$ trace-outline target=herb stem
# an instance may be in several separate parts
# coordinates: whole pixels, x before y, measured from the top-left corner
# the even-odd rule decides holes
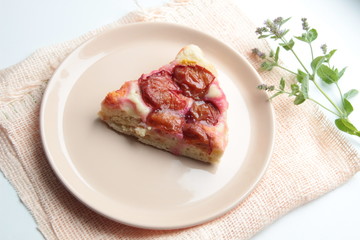
[[[341,101],[343,106],[344,106],[344,98],[341,90],[337,82],[335,84],[338,90],[341,97]]]
[[[290,50],[293,54],[302,67],[306,72],[306,73],[310,75],[310,74],[309,72],[300,59],[293,49],[291,48]],[[288,44],[285,38],[282,37],[281,40],[282,40],[284,44]]]
[[[280,65],[275,65],[278,67],[292,74],[296,75],[298,74]]]
[[[311,53],[311,59],[314,60],[314,57],[312,45],[310,42],[309,45]]]
[[[341,117],[340,114],[337,113],[324,106],[324,105],[312,98],[308,98],[308,100],[312,101],[320,106],[326,110],[339,117]]]
[[[330,98],[317,83],[315,80],[313,82],[317,88],[325,97],[337,111],[340,114],[335,114],[340,117],[343,115],[343,111],[340,109],[339,108]]]
[[[306,72],[307,73],[310,75],[309,71],[307,69],[297,55],[293,49],[291,49],[291,51],[301,65]]]

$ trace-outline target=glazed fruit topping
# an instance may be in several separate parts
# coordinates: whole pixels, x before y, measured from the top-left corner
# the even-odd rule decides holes
[[[209,86],[215,78],[215,76],[205,68],[198,65],[188,65],[186,66],[182,65],[178,65],[174,67],[173,74],[173,79],[181,89],[184,95],[188,97],[192,97],[193,99],[198,100],[202,98],[206,95]]]
[[[185,108],[187,104],[186,98],[181,93],[181,89],[172,81],[172,77],[170,73],[164,70],[151,75],[146,78],[139,78],[139,85],[144,101],[155,109],[165,109],[180,110]]]
[[[158,110],[160,111],[155,111],[149,114],[147,118],[147,124],[151,126],[161,130],[168,133],[180,133],[182,132],[182,128],[185,121],[184,118],[171,111],[166,111]]]
[[[139,79],[139,85],[144,102],[153,108],[152,112],[147,117],[146,123],[150,126],[170,134],[181,134],[186,142],[197,145],[206,149],[211,149],[211,139],[205,129],[205,125],[211,126],[217,124],[221,113],[217,106],[211,102],[203,100],[211,83],[212,83],[216,77],[203,67],[196,65],[177,65],[172,69],[172,74],[168,71],[162,70],[151,75]],[[190,109],[186,110],[188,102],[192,102]]]
[[[199,101],[195,101],[188,112],[185,116],[187,124],[188,123],[199,122],[206,123],[209,125],[216,125],[220,116],[220,112],[218,108],[213,104],[210,102]]]
[[[212,145],[211,144],[210,138],[206,133],[201,124],[197,123],[193,124],[186,123],[183,128],[183,136],[186,141],[192,144],[194,144],[201,147],[207,148]]]

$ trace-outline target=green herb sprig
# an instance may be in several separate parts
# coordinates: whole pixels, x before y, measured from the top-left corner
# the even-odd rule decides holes
[[[301,18],[303,33],[299,36],[294,36],[288,40],[286,37],[290,29],[284,29],[284,25],[290,18],[285,19],[281,17],[272,20],[266,20],[263,27],[259,27],[255,31],[259,39],[268,38],[278,41],[278,45],[275,51],[271,50],[268,54],[263,53],[257,48],[252,49],[252,53],[262,59],[261,69],[269,71],[276,67],[280,68],[294,76],[295,81],[288,86],[284,78],[281,78],[278,86],[270,86],[263,84],[258,86],[258,89],[274,93],[269,97],[272,99],[282,94],[286,94],[293,99],[293,103],[297,105],[301,104],[307,100],[311,101],[336,116],[335,124],[338,129],[349,134],[360,137],[360,131],[349,121],[349,115],[353,112],[354,108],[350,102],[350,99],[358,94],[358,90],[353,89],[343,94],[338,83],[345,72],[346,68],[339,69],[331,66],[330,61],[336,50],[328,51],[326,43],[320,46],[322,55],[315,57],[312,43],[317,39],[318,35],[317,30],[310,27],[306,18]],[[279,56],[281,48],[291,53],[300,64],[300,68],[295,71],[291,70],[284,66],[279,61]],[[303,42],[308,45],[312,60],[308,62],[308,68],[295,52],[294,48],[296,40]],[[341,100],[337,102],[330,98],[327,92],[321,86],[320,82],[330,85],[335,85],[339,94]],[[310,87],[315,87],[325,98],[332,108],[326,106],[310,96],[309,91]]]

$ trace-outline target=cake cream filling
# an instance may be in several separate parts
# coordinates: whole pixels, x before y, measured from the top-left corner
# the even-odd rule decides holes
[[[151,107],[147,106],[145,102],[143,101],[139,87],[137,81],[132,81],[130,86],[131,86],[129,90],[126,95],[122,98],[126,101],[122,101],[121,107],[123,111],[125,111],[129,113],[129,115],[133,115],[132,116],[141,118],[145,123],[146,119],[146,118],[151,111]]]
[[[182,49],[181,50],[176,57],[175,62],[179,62],[178,63],[187,65],[188,64],[194,64],[194,63],[201,66],[205,68],[211,72],[216,76],[217,76],[217,72],[214,66],[205,58],[202,50],[197,46],[193,44],[189,44],[191,45],[188,45]]]

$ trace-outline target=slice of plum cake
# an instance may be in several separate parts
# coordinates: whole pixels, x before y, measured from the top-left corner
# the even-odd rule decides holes
[[[227,143],[227,134],[228,130],[226,116],[228,105],[224,92],[220,88],[215,67],[204,57],[201,49],[195,45],[189,45],[181,49],[173,61],[147,74],[142,74],[139,79],[125,82],[120,89],[109,93],[101,103],[100,118],[116,131],[136,137],[141,142],[170,152],[177,155],[181,155],[202,161],[212,163],[218,162],[223,154]]]

